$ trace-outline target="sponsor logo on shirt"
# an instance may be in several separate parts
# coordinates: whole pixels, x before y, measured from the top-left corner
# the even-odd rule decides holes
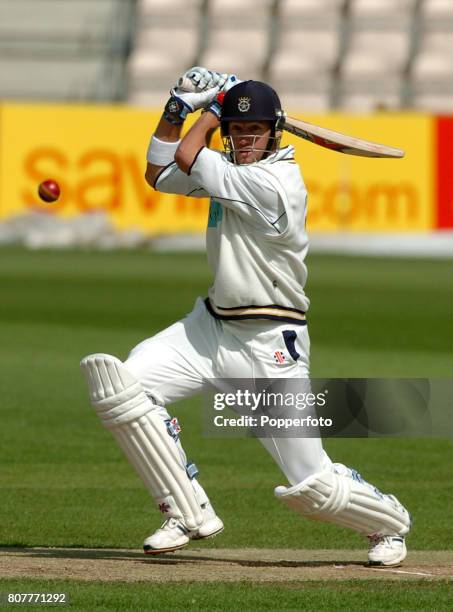
[[[285,363],[286,359],[286,358],[283,352],[279,351],[275,351],[274,354],[274,360],[278,363],[282,364]]]

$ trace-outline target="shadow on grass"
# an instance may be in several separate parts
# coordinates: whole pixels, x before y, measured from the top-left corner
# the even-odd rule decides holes
[[[157,555],[145,555],[141,551],[110,549],[80,549],[76,548],[66,549],[56,548],[0,547],[0,553],[18,554],[30,557],[72,559],[104,559],[124,561],[129,560],[152,565],[187,565],[199,562],[211,562],[257,568],[264,567],[284,567],[293,568],[335,566],[364,566],[364,562],[334,559],[330,560],[309,560],[305,561],[271,560],[239,559],[225,558],[220,555],[207,556],[191,552],[190,556],[184,556],[173,553],[164,553]]]

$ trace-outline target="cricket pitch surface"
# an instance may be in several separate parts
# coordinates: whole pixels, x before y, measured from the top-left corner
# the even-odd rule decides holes
[[[372,578],[401,580],[424,579],[432,581],[453,579],[453,551],[410,551],[403,565],[395,568],[374,568],[365,566],[366,550],[311,550],[289,549],[212,549],[192,548],[156,556],[146,556],[140,550],[122,549],[50,548],[39,547],[26,548],[0,548],[0,575],[4,578],[70,579],[92,581],[119,581],[123,582],[146,581],[161,583],[178,582],[296,582],[311,580],[339,580]]]

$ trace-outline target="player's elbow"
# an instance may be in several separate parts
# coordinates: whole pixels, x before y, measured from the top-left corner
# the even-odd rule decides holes
[[[145,179],[148,184],[155,189],[155,185],[157,180],[158,175],[162,169],[161,167],[155,166],[148,164],[146,170],[145,175]]]
[[[145,173],[145,179],[147,183],[151,186],[153,186],[153,180],[151,171],[147,168],[146,172]]]

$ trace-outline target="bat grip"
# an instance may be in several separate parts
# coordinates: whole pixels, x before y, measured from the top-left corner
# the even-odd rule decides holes
[[[196,86],[193,83],[189,78],[185,77],[180,77],[178,80],[178,88],[186,92],[196,92],[197,90]]]

